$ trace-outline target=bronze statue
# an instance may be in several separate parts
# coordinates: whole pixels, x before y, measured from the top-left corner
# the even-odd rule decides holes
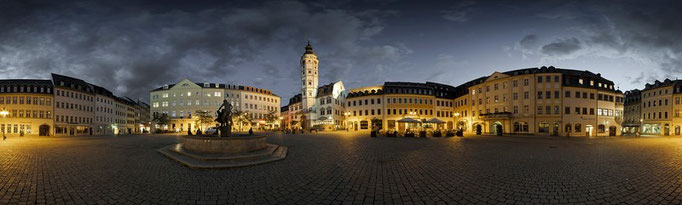
[[[223,100],[223,104],[219,107],[217,111],[216,110],[217,116],[216,120],[219,124],[220,122],[220,127],[218,129],[220,133],[220,137],[228,137],[231,133],[231,129],[233,124],[232,117],[232,107],[230,103],[229,104],[227,100]]]

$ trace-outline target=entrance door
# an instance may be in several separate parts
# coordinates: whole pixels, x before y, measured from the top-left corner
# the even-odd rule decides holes
[[[553,130],[552,135],[554,136],[558,136],[559,132],[559,124],[555,122],[553,125]]]
[[[609,136],[616,136],[616,128],[615,126],[611,126],[610,128],[609,126]]]
[[[593,130],[593,126],[591,125],[587,125],[586,128],[586,136],[592,136]]]
[[[675,135],[680,135],[681,129],[680,131],[680,126],[678,125],[676,126],[675,127]]]
[[[357,131],[358,131],[358,126],[359,128],[358,122],[354,122],[354,130]]]
[[[49,132],[50,128],[49,125],[41,125],[39,128],[39,136],[49,136]]]
[[[477,124],[476,127],[476,133],[477,135],[481,135],[482,133],[482,126],[479,124]]]
[[[665,124],[664,127],[664,135],[668,136],[670,132],[669,125],[670,124]]]

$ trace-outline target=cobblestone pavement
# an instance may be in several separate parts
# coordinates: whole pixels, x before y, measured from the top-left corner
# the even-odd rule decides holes
[[[345,133],[290,135],[273,134],[268,141],[290,147],[288,157],[282,161],[242,168],[214,170],[192,170],[157,153],[156,149],[178,142],[176,136],[108,136],[61,138],[12,138],[0,143],[0,204],[187,204],[441,204],[446,203],[469,204],[529,203],[642,204],[663,203],[682,204],[682,138],[557,139],[494,137],[437,138],[425,139],[399,138],[373,138]]]

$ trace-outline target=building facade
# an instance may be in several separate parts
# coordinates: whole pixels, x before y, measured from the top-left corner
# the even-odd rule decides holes
[[[473,131],[494,134],[498,132],[517,134],[529,134],[575,136],[615,136],[621,134],[621,126],[623,115],[623,105],[624,97],[622,93],[614,88],[613,82],[591,72],[556,68],[546,67],[515,70],[502,73],[498,72],[494,73],[478,84],[469,88],[471,107],[471,126]]]
[[[52,80],[0,80],[0,106],[7,112],[6,119],[8,123],[6,131],[10,134],[48,136],[81,135],[118,134],[116,130],[117,122],[121,123],[121,127],[127,128],[135,125],[125,120],[120,121],[116,114],[117,110],[117,102],[121,99],[103,87],[88,83],[80,79],[52,73]],[[125,111],[132,107],[132,112],[138,112],[134,105],[139,104],[134,102],[125,107]],[[17,127],[15,132],[14,125]]]
[[[641,112],[642,105],[641,100],[642,95],[640,90],[636,89],[634,90],[626,91],[624,95],[625,95],[624,109],[623,134],[626,135],[635,135],[641,131],[641,124],[643,120]]]
[[[352,89],[346,100],[346,110],[349,126],[354,130],[387,129],[402,132],[408,129],[462,130],[469,133],[504,134],[525,134],[575,136],[613,136],[621,134],[621,125],[623,121],[624,95],[614,88],[614,83],[592,72],[546,67],[499,72],[467,82],[457,87],[434,83],[387,82],[382,86],[375,86]]]
[[[6,112],[6,115],[2,117],[0,124],[0,132],[4,133],[9,136],[15,135],[18,136],[23,135],[28,136],[32,135],[41,136],[54,136],[53,104],[54,100],[53,93],[53,86],[51,80],[18,80],[0,80],[0,111]]]
[[[641,110],[626,110],[628,116],[640,115],[639,120],[639,133],[645,135],[680,135],[680,126],[682,126],[682,119],[680,116],[680,110],[682,110],[682,105],[680,101],[682,97],[682,81],[667,79],[663,81],[656,81],[652,84],[646,84],[644,89],[640,92],[634,92],[630,93],[630,97],[639,99],[639,101],[633,101],[633,106],[638,105]]]
[[[374,86],[352,89],[349,93],[346,99],[346,107],[348,128],[354,131],[377,130],[386,130],[391,132],[396,131],[402,133],[407,131],[428,130],[453,130],[455,127],[455,112],[454,106],[455,92],[455,88],[451,86],[435,83],[387,82],[380,86]]]
[[[302,129],[333,130],[344,129],[344,103],[346,94],[344,84],[340,81],[332,83],[319,87],[319,60],[317,56],[313,51],[312,47],[309,42],[305,47],[305,51],[300,60],[301,84],[301,93],[291,98],[289,103],[285,109],[289,110],[288,128],[293,129]]]
[[[56,74],[52,74],[53,84],[54,84],[55,118],[55,135],[91,135],[95,134],[93,129],[95,114],[94,106],[95,108],[95,95],[94,88],[89,84],[83,80],[66,76]]]
[[[233,112],[240,111],[246,114],[251,121],[243,125],[234,119],[235,124],[232,128],[236,131],[243,131],[252,127],[277,127],[279,124],[280,109],[279,111],[280,97],[268,90],[246,86],[212,83],[195,83],[187,79],[184,79],[175,84],[165,85],[150,92],[150,117],[153,118],[158,115],[162,114],[166,114],[170,117],[171,121],[168,125],[154,125],[155,129],[169,130],[177,132],[184,132],[189,129],[193,131],[215,126],[215,123],[203,125],[198,125],[196,115],[198,111],[208,112],[213,117],[215,117],[217,109],[221,106],[224,100],[231,104]],[[276,117],[274,122],[265,118],[270,114]]]

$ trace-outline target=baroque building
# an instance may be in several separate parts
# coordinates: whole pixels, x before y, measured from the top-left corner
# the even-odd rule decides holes
[[[624,98],[622,93],[614,88],[613,82],[591,72],[549,67],[520,69],[504,72],[496,72],[490,75],[475,79],[455,87],[436,83],[387,82],[383,85],[351,89],[346,100],[347,125],[354,130],[367,130],[371,129],[392,130],[403,132],[411,128],[441,130],[462,130],[469,133],[508,134],[526,134],[576,136],[611,136],[620,135],[623,120]]]
[[[11,80],[0,80],[0,105],[3,111],[7,111],[6,120],[7,124],[0,123],[0,130],[5,126],[5,131],[11,135],[30,135],[49,136],[72,135],[89,135],[135,133],[141,133],[143,129],[136,129],[136,127],[144,127],[149,121],[126,120],[129,112],[150,112],[143,106],[139,106],[141,102],[136,102],[127,98],[116,97],[113,93],[106,89],[77,78],[56,74],[51,74],[52,80],[35,80],[31,79]],[[117,116],[118,110],[122,112]]]
[[[287,110],[287,118],[283,119],[289,129],[303,129],[305,130],[314,128],[324,130],[331,130],[342,129],[344,126],[344,111],[345,87],[341,81],[319,86],[319,60],[312,47],[308,41],[300,62],[301,84],[301,93],[293,96],[283,110]]]
[[[50,136],[54,135],[53,104],[54,100],[53,91],[53,86],[51,80],[35,80],[13,79],[7,80],[0,80],[0,111],[6,112],[6,115],[2,117],[0,124],[0,132],[10,135],[29,135]]]
[[[682,118],[679,113],[682,109],[681,97],[682,99],[682,80],[673,80],[667,79],[663,81],[656,81],[652,84],[647,83],[642,91],[631,91],[629,97],[638,99],[634,101],[631,106],[638,106],[639,109],[626,110],[626,116],[632,116],[636,121],[635,115],[639,115],[639,122],[635,121],[636,124],[631,127],[640,127],[635,130],[644,135],[681,135]]]
[[[155,129],[168,130],[179,132],[184,132],[188,130],[207,129],[209,125],[198,126],[196,122],[196,116],[197,111],[205,111],[215,117],[217,109],[221,106],[224,100],[231,104],[233,112],[238,111],[244,112],[252,122],[248,123],[239,123],[235,120],[233,128],[236,131],[242,131],[247,130],[251,127],[258,128],[274,128],[279,126],[279,120],[268,122],[267,116],[271,114],[275,116],[280,116],[280,97],[274,94],[269,90],[247,86],[213,83],[195,83],[187,79],[183,79],[179,83],[166,85],[150,91],[150,118],[163,113],[167,114],[171,120],[170,124],[166,125],[155,125]]]

